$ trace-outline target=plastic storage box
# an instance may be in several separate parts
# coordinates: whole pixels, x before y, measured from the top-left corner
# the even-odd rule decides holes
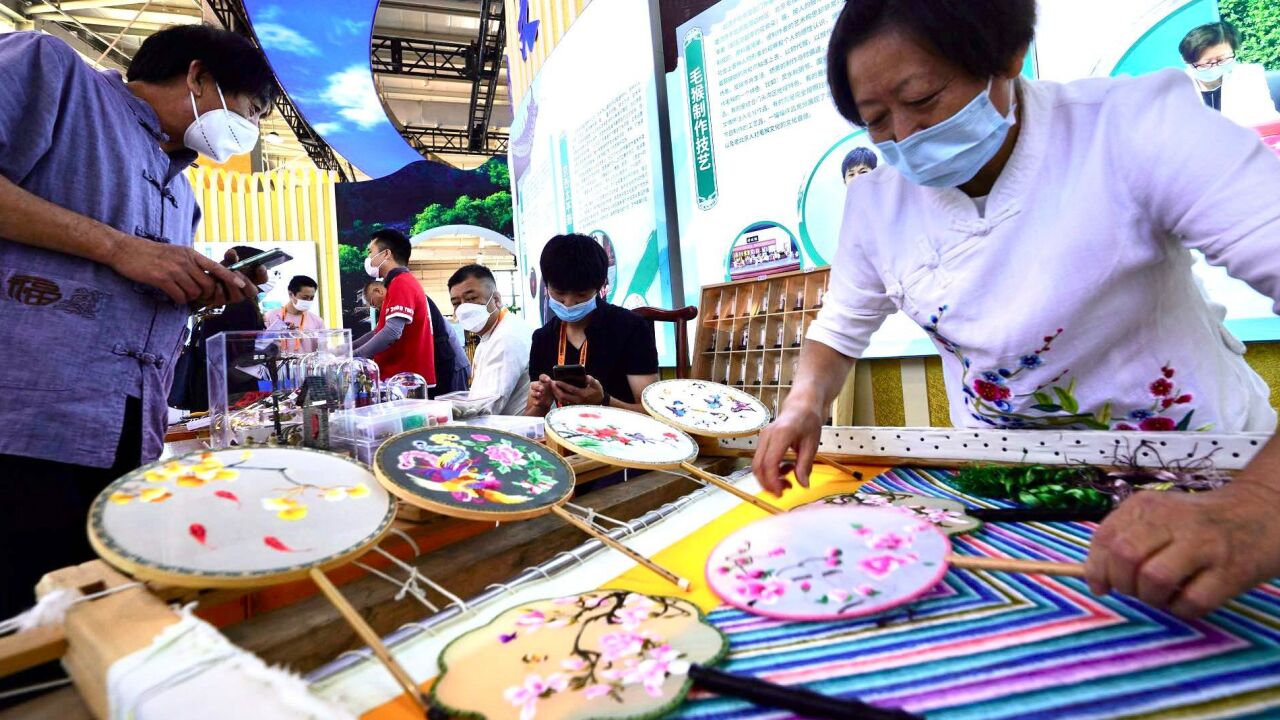
[[[485,427],[504,431],[534,440],[542,440],[544,436],[544,419],[536,417],[489,415],[457,421],[453,424],[477,427]]]
[[[452,421],[452,407],[451,403],[432,400],[405,399],[392,402],[373,405],[334,413],[330,422],[330,435],[355,440],[383,440],[402,432],[424,427],[432,427]]]

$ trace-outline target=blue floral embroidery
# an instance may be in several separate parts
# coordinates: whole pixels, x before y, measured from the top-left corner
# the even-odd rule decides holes
[[[1024,355],[1020,360],[1020,367],[1027,369],[1034,369],[1040,367],[1043,363],[1041,356],[1033,353],[1033,354]]]

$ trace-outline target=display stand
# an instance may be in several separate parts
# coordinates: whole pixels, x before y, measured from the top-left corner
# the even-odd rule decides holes
[[[696,353],[691,376],[736,387],[760,399],[771,412],[778,413],[794,382],[804,335],[822,306],[830,278],[830,268],[825,267],[703,287],[694,348]],[[833,405],[828,424],[849,425],[853,423],[852,372],[845,387]]]

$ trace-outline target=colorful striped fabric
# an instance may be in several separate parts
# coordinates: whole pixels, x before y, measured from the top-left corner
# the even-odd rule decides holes
[[[1094,598],[1081,580],[998,573],[951,570],[940,587],[914,605],[879,617],[839,623],[783,623],[722,607],[709,618],[730,637],[732,652],[724,669],[787,684],[802,684],[825,694],[846,696],[926,715],[930,720],[1024,718],[1167,718],[1280,717],[1280,585],[1260,587],[1202,622],[1184,622],[1124,597]],[[1083,560],[1093,525],[1070,523],[988,525],[976,534],[953,538],[956,553],[1057,560]],[[1002,505],[965,496],[946,483],[946,471],[897,469],[875,479],[868,487],[953,497],[973,507]],[[786,716],[731,699],[694,694],[678,715],[690,718],[777,718]]]

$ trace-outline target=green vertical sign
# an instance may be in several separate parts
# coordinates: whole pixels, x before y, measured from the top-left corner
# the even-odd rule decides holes
[[[567,135],[560,135],[559,140],[559,149],[561,180],[561,185],[563,196],[564,220],[567,233],[574,233],[574,219],[573,202],[571,188],[570,159]]]
[[[687,99],[689,106],[690,134],[692,147],[692,157],[697,205],[700,210],[709,210],[717,204],[718,195],[705,64],[704,39],[701,28],[695,26],[686,33],[684,41]]]

